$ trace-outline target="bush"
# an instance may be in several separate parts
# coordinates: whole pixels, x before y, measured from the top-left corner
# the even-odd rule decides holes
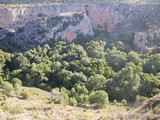
[[[116,99],[114,99],[113,104],[116,105],[118,104],[116,103],[118,103]]]
[[[3,101],[7,99],[7,96],[1,93],[0,94],[0,101]]]
[[[9,110],[9,106],[10,106],[8,102],[9,101],[5,101],[1,103],[0,108],[0,109],[5,110],[9,111],[7,110]]]
[[[13,78],[11,82],[13,85],[18,84],[20,84],[21,86],[22,82],[19,78]]]
[[[6,81],[6,82],[3,83],[2,88],[5,90],[3,91],[5,95],[10,96],[12,93],[14,89],[12,84]]]
[[[60,96],[59,103],[62,104],[63,103],[64,104],[68,104],[68,100],[69,100],[68,94],[62,91],[60,94]]]
[[[148,98],[143,96],[137,95],[136,98],[136,105],[142,105],[147,99]]]
[[[44,90],[50,91],[51,90],[51,86],[50,86],[45,83],[41,83],[37,86],[40,88]]]
[[[81,104],[84,104],[88,102],[88,96],[84,94],[80,94],[80,95],[76,97],[77,102]]]
[[[123,98],[121,102],[124,107],[127,103],[128,102],[124,99]]]
[[[18,83],[14,84],[14,93],[15,91],[16,95],[20,95],[19,94],[21,90],[21,86],[22,88],[21,84],[16,84]]]
[[[70,98],[69,101],[69,105],[73,106],[77,106],[77,102],[75,98]]]
[[[94,104],[94,107],[97,108],[104,108],[105,107],[107,103],[109,103],[108,99],[108,95],[105,91],[101,90],[97,91],[93,91],[89,96],[89,102],[92,104]]]
[[[21,95],[23,99],[28,99],[30,95],[29,93],[25,91],[26,92],[22,92]]]

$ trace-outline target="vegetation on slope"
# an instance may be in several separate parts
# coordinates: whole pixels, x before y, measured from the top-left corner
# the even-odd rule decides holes
[[[68,43],[64,41],[56,41],[50,45],[48,44],[23,52],[15,53],[7,53],[0,50],[0,86],[2,94],[9,96],[12,95],[13,91],[16,93],[21,86],[21,85],[30,87],[34,86],[48,91],[52,91],[52,93],[57,95],[56,99],[53,99],[53,102],[69,104],[74,106],[79,105],[79,106],[90,103],[97,108],[101,108],[105,106],[110,101],[123,101],[124,105],[127,102],[134,102],[137,95],[148,97],[160,92],[160,53],[152,54],[139,54],[134,51],[124,52],[123,46],[119,47],[112,46],[107,48],[106,42],[102,41],[93,41],[93,40],[83,45],[72,43]],[[27,98],[26,92],[20,94],[25,98]]]
[[[156,94],[155,96],[150,98],[151,99],[145,100],[145,102],[134,111],[137,113],[145,114],[143,113],[147,114],[146,113],[154,115],[160,115],[160,94]]]

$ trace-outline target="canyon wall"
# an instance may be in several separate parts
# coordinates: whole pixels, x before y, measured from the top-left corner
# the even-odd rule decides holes
[[[32,21],[38,19],[42,17],[55,16],[62,13],[75,12],[80,12],[85,14],[88,21],[87,23],[83,22],[84,26],[91,26],[86,24],[92,24],[91,25],[92,28],[95,33],[98,31],[102,31],[106,34],[107,38],[107,39],[130,40],[134,40],[133,44],[136,46],[134,47],[144,51],[145,51],[146,47],[147,46],[142,46],[142,48],[137,47],[137,43],[134,41],[138,38],[134,36],[139,32],[143,32],[144,33],[148,31],[149,30],[159,29],[160,27],[160,4],[137,4],[117,3],[109,3],[105,4],[77,4],[55,5],[38,5],[22,6],[2,7],[0,9],[0,22],[0,28],[11,28],[15,29],[21,26],[27,25],[26,24],[30,21]]]

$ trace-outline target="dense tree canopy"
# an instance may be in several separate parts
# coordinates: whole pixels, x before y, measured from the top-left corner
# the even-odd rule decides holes
[[[75,105],[79,105],[89,103],[93,104],[98,107],[103,107],[108,101],[108,96],[110,101],[115,99],[119,101],[125,99],[128,101],[134,101],[137,95],[142,95],[148,97],[160,92],[160,53],[152,54],[139,54],[134,51],[124,52],[123,46],[122,42],[119,42],[119,47],[114,46],[111,48],[106,48],[106,42],[102,41],[92,41],[82,45],[74,43],[68,43],[64,41],[56,41],[52,44],[47,44],[24,52],[14,53],[7,53],[0,50],[0,87],[5,95],[10,95],[12,91],[16,89],[18,85],[33,86],[50,91],[55,88],[59,88],[60,96],[63,98],[59,101]]]

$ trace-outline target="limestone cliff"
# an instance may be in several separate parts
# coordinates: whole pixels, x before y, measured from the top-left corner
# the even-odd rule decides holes
[[[84,26],[80,28],[89,26],[90,31],[91,31],[93,27],[93,30],[96,35],[97,30],[102,31],[106,34],[106,38],[111,40],[115,39],[128,41],[129,40],[134,43],[136,49],[138,47],[136,41],[137,37],[135,33],[148,31],[150,29],[154,30],[160,28],[160,5],[159,3],[151,4],[145,3],[147,4],[143,4],[117,3],[109,3],[105,4],[72,4],[54,5],[50,5],[24,6],[20,6],[4,7],[0,8],[0,21],[0,27],[2,28],[6,28],[10,27],[15,29],[20,26],[24,26],[26,24],[30,21],[33,21],[42,17],[52,16],[56,16],[56,15],[61,13],[76,12],[82,12],[86,14],[85,17],[87,18],[83,21],[89,21],[86,23],[87,22],[82,22],[80,26]],[[71,38],[75,38],[72,34],[67,32],[69,31],[73,32],[76,28],[69,27],[66,31],[66,29],[63,30],[66,35],[66,36],[71,37],[67,40],[70,40],[71,42]],[[143,47],[138,49],[142,50],[141,49],[145,50],[146,48],[146,43],[145,43],[140,47]],[[59,35],[64,33],[60,33],[55,36],[54,37],[62,36],[60,37],[64,39],[65,39],[64,35]],[[86,24],[90,22],[91,22],[91,26]],[[89,33],[84,33],[87,31],[83,31],[83,33],[87,34]],[[45,39],[41,40],[45,42]]]
[[[85,36],[93,36],[94,34],[92,29],[91,24],[88,18],[85,13],[77,13],[79,12],[74,13],[70,12],[71,13],[62,13],[55,16],[46,17],[44,16],[29,22],[23,25],[13,29],[8,28],[2,29],[0,31],[0,37],[1,47],[8,45],[9,47],[9,43],[12,47],[13,46],[18,49],[22,49],[24,50],[28,48],[32,48],[37,45],[41,43],[45,42],[51,39],[60,40],[66,40],[70,41],[74,40],[77,36],[77,35],[81,34]]]
[[[139,32],[135,33],[135,34],[134,38],[133,43],[135,47],[138,51],[145,52],[147,48],[153,48],[151,49],[155,48],[160,47],[160,29],[155,29],[153,30],[149,30],[145,32]]]

